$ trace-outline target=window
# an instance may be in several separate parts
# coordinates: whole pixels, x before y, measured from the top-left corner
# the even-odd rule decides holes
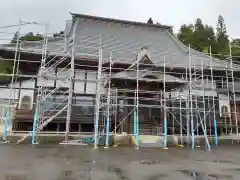
[[[31,97],[29,96],[23,96],[22,99],[21,104],[21,108],[24,109],[31,109]]]
[[[224,106],[221,106],[221,115],[226,117],[227,115],[228,117],[228,107],[226,105],[222,105]]]

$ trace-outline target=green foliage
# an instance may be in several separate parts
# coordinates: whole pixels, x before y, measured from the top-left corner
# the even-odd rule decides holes
[[[235,39],[237,40],[233,40],[232,44],[231,42],[232,48],[232,55],[235,61],[236,60],[240,62],[240,39]]]
[[[0,57],[0,73],[7,74],[12,74],[13,70],[13,60],[7,60]],[[34,33],[30,32],[25,35],[20,37],[19,40],[20,42],[25,41],[38,41],[43,40],[43,36],[39,34],[34,35]],[[17,43],[17,41],[19,34],[17,31],[14,35],[14,36],[11,42],[13,44]],[[12,78],[9,76],[0,76],[0,80],[9,80]],[[16,69],[15,72],[16,74]],[[20,73],[19,71],[18,73]]]
[[[184,44],[188,46],[190,44],[192,48],[199,51],[203,51],[205,48],[206,47],[212,46],[213,50],[214,49],[216,45],[215,40],[215,35],[214,31],[212,27],[208,25],[203,25],[201,19],[197,19],[195,24],[193,25],[194,24],[185,25],[187,24],[182,25],[179,32],[177,36]]]
[[[206,47],[208,50],[210,46],[211,48],[212,54],[216,57],[224,60],[225,56],[223,56],[229,54],[229,41],[228,37],[225,23],[223,17],[220,15],[217,22],[216,33],[214,31],[213,27],[212,27],[208,25],[204,25],[201,19],[197,19],[194,25],[193,24],[185,25],[187,24],[182,25],[177,36],[184,44],[188,46],[190,43],[192,48],[199,51],[206,52]],[[234,50],[235,53],[238,50]]]
[[[5,59],[4,59],[0,57],[0,73],[7,74],[12,74],[13,72],[13,60]],[[9,76],[0,76],[0,80],[9,80],[12,78]],[[19,71],[18,73],[20,73]]]
[[[27,33],[26,35],[19,37],[19,40],[22,41],[39,41],[44,39],[42,35],[40,34],[33,35],[35,34],[31,32]],[[17,31],[14,35],[13,39],[12,39],[11,43],[17,43],[18,33]]]
[[[153,24],[153,21],[151,17],[150,17],[147,22],[149,24]]]

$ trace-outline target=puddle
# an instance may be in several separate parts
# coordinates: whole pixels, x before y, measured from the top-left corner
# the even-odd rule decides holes
[[[24,175],[7,175],[5,179],[8,180],[26,180],[26,176]]]
[[[198,172],[190,170],[181,170],[178,172],[180,172],[191,177],[192,177],[193,180],[233,180],[233,176],[232,175],[220,174],[209,174],[202,172]]]
[[[121,168],[117,168],[112,166],[109,166],[109,168],[108,166],[106,170],[109,172],[115,173],[117,177],[121,180],[128,180],[130,179],[126,176]]]
[[[130,179],[126,177],[123,172],[122,169],[118,168],[114,168],[115,172],[118,178],[119,176],[119,179],[124,180],[128,180]]]
[[[62,172],[61,175],[58,180],[78,180],[73,176],[73,172],[69,170],[66,170]]]
[[[240,168],[235,168],[237,169],[228,169],[231,170],[236,171],[240,171]]]
[[[226,160],[217,160],[211,161],[201,160],[197,160],[195,161],[202,162],[207,162],[220,163],[234,164],[239,164],[239,162],[230,161]]]
[[[140,161],[141,164],[152,165],[157,164],[161,164],[161,161],[157,160],[144,160]]]
[[[154,175],[148,178],[147,180],[157,180],[162,179],[168,176],[165,174],[156,174],[158,175]]]
[[[189,176],[193,178],[193,180],[209,180],[205,178],[207,178],[206,173],[199,172],[188,170],[180,170],[179,172],[183,173],[185,175]]]
[[[217,174],[208,174],[208,177],[210,177],[217,180],[233,180],[233,176],[231,175]]]

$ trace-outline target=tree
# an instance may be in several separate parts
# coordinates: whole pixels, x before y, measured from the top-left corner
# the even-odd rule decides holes
[[[30,32],[25,35],[18,38],[20,39],[18,40],[23,41],[38,41],[43,40],[43,36],[40,34],[36,34],[35,36],[33,32]],[[17,31],[14,35],[13,39],[12,39],[11,43],[17,43],[18,33]]]
[[[147,22],[149,24],[153,24],[153,21],[151,17],[150,17]]]
[[[217,41],[217,42],[219,54],[224,55],[228,54],[229,52],[229,41],[227,33],[226,26],[224,20],[224,18],[220,15],[219,15],[217,23],[217,34],[216,32],[217,39],[216,37]]]
[[[227,32],[226,27],[223,16],[221,15],[219,15],[217,23],[217,36],[224,35],[226,35]]]
[[[13,60],[4,59],[0,57],[0,73],[5,74],[12,74],[13,70]],[[9,76],[0,76],[0,81],[2,80],[7,81],[5,80],[9,80],[12,78]]]
[[[206,37],[205,29],[201,19],[199,18],[195,21],[194,28],[192,40],[192,44],[195,49],[199,51],[203,51],[203,50],[207,44],[208,40],[208,37]]]
[[[233,60],[236,61],[238,61],[240,64],[240,39],[237,39],[233,40],[232,44],[231,42],[232,52]]]
[[[10,43],[13,44],[17,43],[18,36],[19,38],[20,43],[22,41],[38,41],[43,40],[43,36],[40,34],[33,35],[35,34],[32,32],[27,33],[26,35],[22,36],[19,37],[19,33],[17,32],[16,32],[13,37]],[[7,74],[11,74],[13,71],[13,61],[9,60],[4,60],[4,59],[0,57],[0,73]],[[0,76],[0,80],[8,80],[12,77],[8,76]]]
[[[200,18],[196,19],[195,23],[194,25],[190,24],[188,25],[186,24],[182,25],[177,36],[184,44],[188,46],[190,44],[193,49],[206,52],[206,48],[208,50],[211,45],[211,49],[212,55],[218,58],[223,59],[225,58],[224,54],[225,55],[229,54],[229,46],[228,48],[229,42],[227,33],[227,29],[223,18],[221,15],[218,18],[216,35],[214,31],[214,28],[208,25],[204,25],[204,24]],[[232,52],[237,54],[239,53],[239,49],[235,47]]]
[[[18,38],[18,33],[17,31],[14,35],[13,39],[11,40],[11,44],[14,43],[16,43]]]
[[[195,30],[194,28],[195,31],[200,31],[204,30],[204,26],[201,19],[199,18],[197,18],[197,19],[194,26]]]
[[[193,49],[200,51],[205,51],[203,50],[211,46],[212,46],[215,52],[216,43],[214,30],[211,26],[203,24],[201,19],[198,18],[193,26],[193,24],[185,25],[187,24],[182,25],[178,34],[178,38],[187,46],[190,44]]]
[[[182,41],[185,45],[192,44],[193,36],[193,26],[192,24],[188,25],[185,24],[181,26],[178,34],[177,35],[178,39]]]

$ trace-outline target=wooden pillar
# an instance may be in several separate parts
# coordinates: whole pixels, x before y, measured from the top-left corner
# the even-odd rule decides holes
[[[78,127],[78,131],[80,134],[81,130],[81,124],[79,122]]]

